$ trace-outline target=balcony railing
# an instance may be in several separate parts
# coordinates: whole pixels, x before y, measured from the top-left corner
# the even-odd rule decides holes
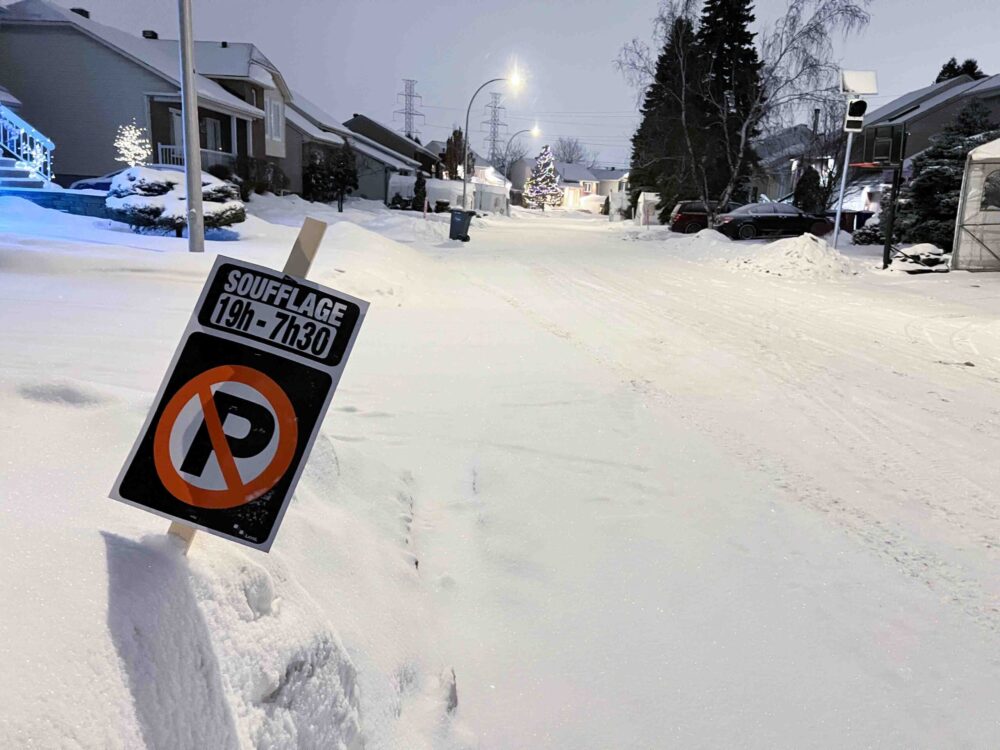
[[[8,108],[0,104],[0,154],[8,153],[18,161],[19,166],[23,166],[42,179],[50,181],[52,177],[52,154],[55,144]]]
[[[204,149],[200,149],[202,166],[203,169],[220,164],[234,168],[236,157],[234,153]],[[158,163],[183,166],[185,162],[184,155],[184,150],[182,146],[163,144],[158,144]]]

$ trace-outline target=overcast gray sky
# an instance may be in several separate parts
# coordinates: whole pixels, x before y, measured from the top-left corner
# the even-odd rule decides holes
[[[194,0],[196,38],[254,42],[281,70],[291,85],[344,119],[356,111],[401,128],[402,120],[392,120],[403,78],[415,78],[427,121],[420,126],[422,141],[445,138],[454,124],[462,124],[470,94],[486,79],[504,75],[516,58],[529,77],[524,91],[513,97],[501,85],[510,133],[538,122],[545,136],[533,148],[562,135],[577,136],[608,165],[625,165],[629,155],[628,139],[636,124],[634,95],[611,64],[622,44],[634,36],[647,38],[658,0],[569,0],[508,0],[492,2],[464,0]],[[986,73],[1000,72],[1000,3],[995,0],[954,0],[944,3],[915,0],[873,0],[871,24],[863,34],[837,46],[845,68],[878,70],[881,95],[873,100],[877,106],[893,96],[932,82],[941,64],[950,56],[977,58]],[[63,5],[88,7],[94,20],[136,33],[152,27],[164,38],[177,37],[176,3],[162,0],[59,0]],[[480,148],[489,88],[478,97],[471,116],[472,143]],[[761,0],[757,5],[758,23],[766,23],[778,15],[786,0]]]

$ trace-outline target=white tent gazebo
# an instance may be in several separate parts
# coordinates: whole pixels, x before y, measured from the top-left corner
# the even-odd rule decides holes
[[[971,150],[967,157],[957,217],[951,267],[957,270],[979,271],[984,270],[1000,271],[1000,138]]]

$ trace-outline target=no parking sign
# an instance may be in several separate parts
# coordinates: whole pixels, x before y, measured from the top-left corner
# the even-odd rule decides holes
[[[331,289],[257,265],[219,256],[216,261],[147,420],[111,492],[112,498],[265,551],[270,548],[366,313],[369,303]]]

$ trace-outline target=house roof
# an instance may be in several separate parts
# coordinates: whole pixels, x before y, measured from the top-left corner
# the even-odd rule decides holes
[[[351,145],[357,151],[398,170],[404,170],[411,171],[420,167],[419,163],[415,161],[404,157],[398,154],[391,154],[383,148],[377,148],[357,138],[356,134],[351,133]]]
[[[336,117],[330,114],[298,92],[293,90],[291,101],[286,111],[301,115],[303,119],[321,131],[325,131],[350,141],[355,150],[390,166],[397,169],[412,170],[420,167],[419,162],[395,151],[361,134],[355,133],[338,121]]]
[[[286,120],[293,126],[313,140],[331,145],[341,145],[345,142],[343,137],[335,133],[324,130],[317,126],[300,113],[288,106],[285,111]]]
[[[591,168],[591,172],[598,181],[616,181],[628,176],[630,170],[626,169],[602,168]]]
[[[298,111],[315,124],[323,128],[336,132],[352,132],[343,124],[344,118],[333,115],[297,90],[292,90],[290,106]]]
[[[279,70],[254,44],[245,42],[195,41],[195,67],[201,75],[213,78],[243,78],[250,79],[267,88],[278,89],[286,98],[290,98],[291,94]],[[177,57],[178,40],[164,39],[151,40],[143,39],[146,43],[163,47],[170,56]]]
[[[388,140],[393,150],[402,153],[401,149],[421,152],[436,161],[440,159],[439,155],[433,152],[389,127],[363,114],[354,113],[352,117],[343,122],[350,130],[355,131],[355,128],[364,125],[378,129],[381,136]]]
[[[962,75],[955,78],[928,86],[908,93],[869,113],[865,118],[865,128],[913,119],[915,113],[928,111],[974,87],[976,83],[969,75]]]
[[[564,182],[597,181],[598,178],[588,168],[582,164],[577,163],[555,162],[556,171]]]
[[[423,145],[425,149],[435,154],[440,158],[441,154],[445,153],[447,145],[445,141],[437,140],[433,140]]]
[[[21,0],[7,7],[3,19],[4,24],[44,26],[68,26],[76,29],[147,69],[179,88],[179,64],[175,46],[173,52],[166,46],[148,43],[154,41],[134,36],[122,30],[103,25],[47,0]],[[231,112],[253,118],[262,118],[264,112],[228,92],[218,84],[204,76],[196,74],[195,79],[199,99]]]

